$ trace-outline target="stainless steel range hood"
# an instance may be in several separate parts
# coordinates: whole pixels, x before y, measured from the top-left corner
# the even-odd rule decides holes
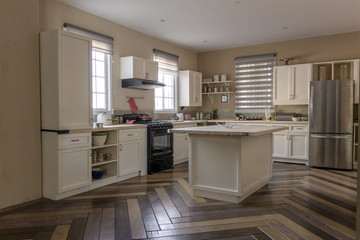
[[[137,89],[148,90],[154,89],[160,87],[164,87],[165,85],[164,83],[160,83],[155,81],[140,79],[136,78],[132,78],[130,79],[122,79],[122,87],[125,88]]]

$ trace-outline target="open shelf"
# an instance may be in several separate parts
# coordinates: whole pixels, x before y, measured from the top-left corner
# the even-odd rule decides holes
[[[91,150],[92,149],[97,149],[110,147],[117,146],[117,143],[113,143],[115,144],[108,144],[97,146],[92,146]]]
[[[92,167],[104,165],[109,164],[115,162],[117,162],[117,159],[112,159],[114,160],[105,160],[102,162],[100,162],[92,163]]]
[[[203,85],[208,84],[220,84],[224,83],[227,84],[234,83],[234,81],[230,80],[226,80],[228,81],[223,81],[209,82],[202,82]]]

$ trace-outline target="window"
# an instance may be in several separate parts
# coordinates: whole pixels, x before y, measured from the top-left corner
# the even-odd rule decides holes
[[[92,67],[91,79],[92,83],[92,103],[93,113],[96,114],[102,112],[108,112],[112,110],[111,93],[112,66],[113,44],[113,38],[96,32],[66,23],[64,25],[64,31],[66,31],[84,36],[88,38],[92,39],[92,55],[91,59]]]
[[[275,54],[268,54],[266,55],[261,55],[235,58],[235,112],[252,113],[263,112],[265,108],[273,107],[272,99],[273,93],[273,67],[275,64]]]
[[[177,103],[176,99],[178,71],[178,56],[171,54],[155,49],[154,50],[154,61],[158,62],[158,81],[165,84],[166,86],[155,89],[155,111],[171,111],[176,112],[177,108]]]
[[[111,99],[110,95],[111,89],[110,87],[111,83],[111,55],[103,52],[98,51],[93,48],[92,53],[92,99],[93,111],[111,111]]]

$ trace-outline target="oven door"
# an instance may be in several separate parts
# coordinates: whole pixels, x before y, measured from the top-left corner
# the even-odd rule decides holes
[[[150,130],[148,133],[149,151],[149,158],[152,159],[156,159],[161,158],[167,156],[172,156],[173,154],[173,134],[167,132],[167,129],[158,129],[154,130]]]

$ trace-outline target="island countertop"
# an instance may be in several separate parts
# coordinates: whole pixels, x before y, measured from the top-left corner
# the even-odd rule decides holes
[[[288,129],[288,127],[268,126],[242,126],[238,125],[231,128],[226,128],[225,126],[221,126],[215,125],[217,126],[208,126],[194,127],[180,128],[170,129],[169,131],[173,133],[185,133],[189,134],[208,135],[212,135],[233,136],[258,136]]]

